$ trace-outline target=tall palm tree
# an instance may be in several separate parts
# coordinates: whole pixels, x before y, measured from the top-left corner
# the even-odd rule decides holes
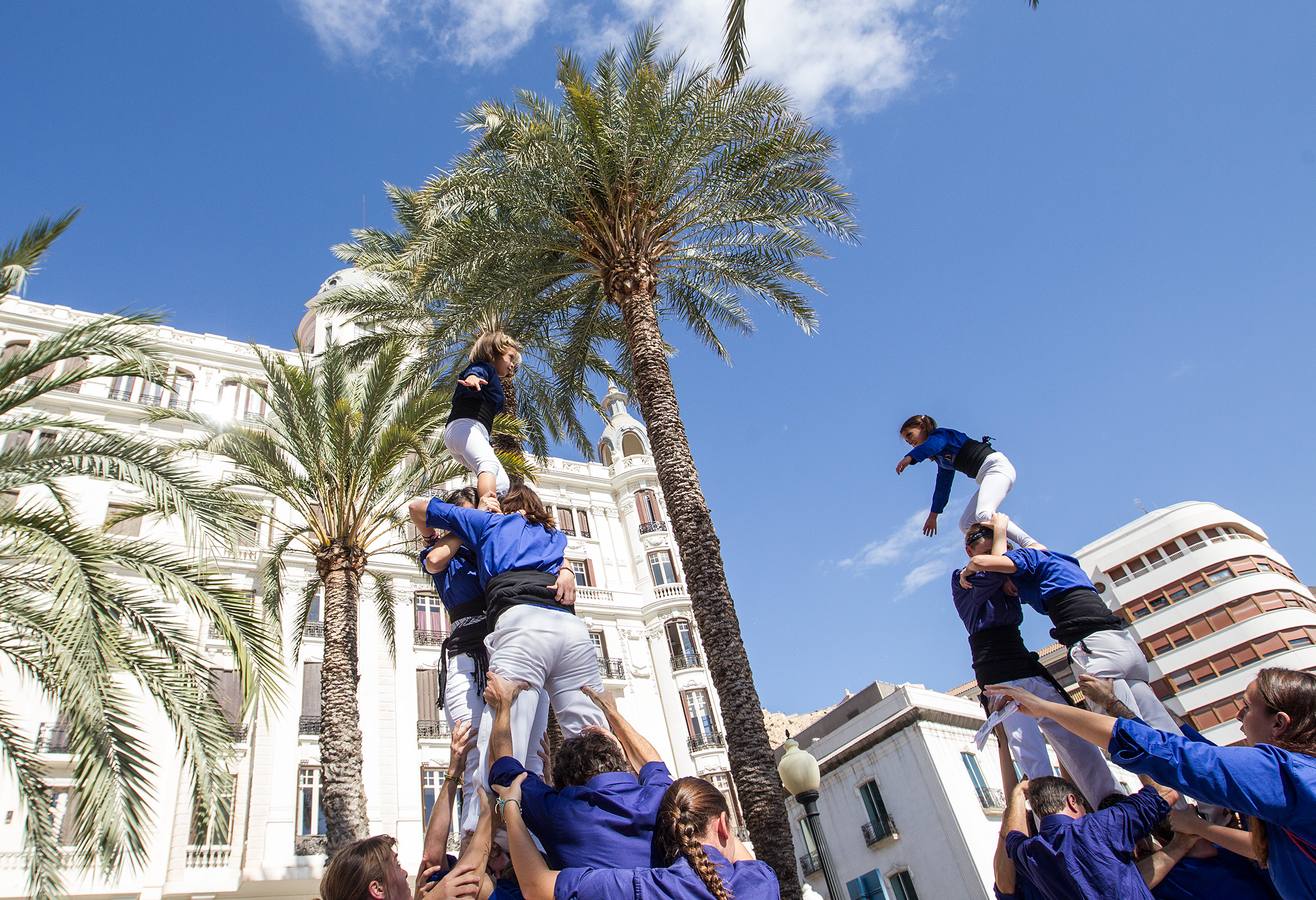
[[[366,368],[349,366],[342,346],[332,346],[318,357],[301,356],[296,362],[259,350],[264,380],[248,383],[265,401],[271,413],[263,426],[216,422],[194,412],[178,415],[208,431],[193,447],[231,458],[236,468],[229,485],[258,489],[281,501],[291,513],[288,521],[275,521],[279,534],[257,573],[270,614],[279,617],[284,601],[282,572],[291,553],[308,553],[316,570],[300,596],[292,629],[294,660],[316,591],[323,586],[324,644],[321,685],[321,733],[322,793],[329,854],[366,835],[368,821],[363,783],[358,698],[358,609],[367,580],[388,650],[394,652],[394,596],[390,577],[369,568],[374,555],[402,550],[403,506],[423,486],[443,481],[461,471],[442,450],[441,436],[451,398],[407,377],[407,353],[400,340],[382,344]]]
[[[233,655],[244,698],[244,713],[260,699],[278,693],[281,669],[276,634],[231,581],[187,552],[152,541],[116,536],[82,521],[75,498],[78,478],[116,482],[137,499],[122,515],[178,520],[193,547],[205,548],[210,537],[231,538],[249,518],[250,508],[230,491],[216,487],[159,443],[53,410],[67,405],[57,393],[92,379],[124,376],[157,377],[166,362],[143,326],[157,321],[148,316],[105,316],[0,357],[0,655],[18,675],[0,695],[0,758],[13,771],[26,816],[24,832],[30,895],[41,898],[61,895],[61,849],[51,816],[52,796],[32,737],[20,724],[27,688],[34,687],[57,706],[73,768],[74,791],[60,830],[75,837],[74,862],[112,872],[126,859],[138,865],[147,859],[151,801],[161,748],[149,745],[142,730],[143,702],[162,711],[175,732],[203,822],[222,818],[230,786],[226,765],[232,754],[232,728],[212,690],[212,675],[197,640],[197,628],[178,615],[181,606],[222,635]],[[72,213],[55,223],[43,222],[0,252],[0,287],[11,288],[32,272],[41,253],[72,219]],[[141,698],[123,681],[126,674],[141,690]]]
[[[784,91],[765,83],[728,83],[708,69],[684,70],[676,58],[659,58],[657,30],[647,27],[638,32],[623,57],[608,51],[588,76],[573,54],[561,54],[557,75],[562,105],[524,91],[514,105],[484,102],[463,118],[476,137],[471,149],[421,189],[417,219],[434,231],[430,263],[452,282],[454,294],[479,297],[519,291],[548,304],[578,365],[607,338],[595,325],[619,318],[624,336],[621,364],[632,376],[687,574],[695,614],[726,723],[732,767],[756,849],[780,874],[785,896],[798,896],[798,883],[782,795],[709,510],[701,490],[672,382],[662,325],[684,326],[725,357],[721,329],[748,333],[753,324],[739,297],[744,292],[790,314],[807,333],[816,327],[815,313],[796,286],[817,286],[801,262],[824,254],[812,233],[850,240],[856,233],[848,195],[828,172],[834,142],[792,109]]]

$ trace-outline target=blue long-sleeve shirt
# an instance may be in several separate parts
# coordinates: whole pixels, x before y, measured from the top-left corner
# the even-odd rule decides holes
[[[931,432],[924,442],[913,448],[906,454],[914,464],[930,458],[934,458],[938,469],[932,502],[931,511],[939,514],[943,512],[947,504],[956,471],[954,465],[955,458],[959,451],[970,438],[963,432],[945,428],[938,428]]]
[[[1019,599],[1043,614],[1047,614],[1047,601],[1055,596],[1077,588],[1096,589],[1075,558],[1057,551],[1029,549],[1014,549],[1004,555],[1016,565],[1016,571],[1012,577],[1019,594]]]
[[[559,872],[554,889],[555,900],[613,900],[711,900],[712,895],[690,863],[682,856],[667,868],[568,868]],[[759,860],[743,860],[732,864],[714,847],[705,844],[704,849],[724,883],[736,900],[780,900],[780,885],[771,867]]]
[[[501,380],[492,364],[478,360],[470,364],[459,373],[454,399],[475,399],[492,402],[495,412],[501,412],[505,406],[505,394]],[[473,374],[486,381],[479,390],[473,389],[459,382]]]
[[[428,504],[426,522],[428,527],[444,529],[456,534],[474,550],[480,586],[482,591],[494,575],[515,570],[541,571],[554,576],[562,566],[567,540],[562,532],[528,522],[524,516],[515,514],[504,515],[458,506],[433,498]]]
[[[445,608],[451,610],[482,599],[483,591],[479,578],[477,561],[473,550],[463,543],[443,571],[438,573],[427,573],[431,578]],[[431,548],[425,548],[420,553],[420,561],[423,570],[426,558]]]
[[[1134,862],[1135,844],[1169,813],[1169,806],[1152,787],[1146,787],[1120,804],[1076,819],[1060,814],[1043,817],[1039,824],[1039,833],[1031,838],[1014,830],[1006,836],[1006,850],[1017,867],[1046,900],[1107,900],[1111,898],[1151,900],[1151,895]]]
[[[976,634],[988,628],[1003,626],[1021,626],[1023,619],[1022,607],[1018,597],[1012,597],[1005,593],[1004,586],[1008,577],[1002,573],[978,572],[969,577],[971,588],[965,589],[959,581],[960,570],[955,570],[950,577],[955,608],[969,634]]]
[[[1186,857],[1179,861],[1151,892],[1155,900],[1196,900],[1200,898],[1219,897],[1231,900],[1279,900],[1279,896],[1264,873],[1254,862],[1220,847],[1216,856],[1205,858]]]
[[[1218,805],[1256,818],[1268,824],[1268,872],[1276,889],[1287,900],[1316,900],[1316,863],[1294,838],[1316,847],[1316,758],[1261,743],[1253,747],[1216,747],[1153,729],[1140,722],[1118,719],[1109,746],[1112,761],[1131,772],[1145,774],[1160,783],[1174,788],[1207,803]]]

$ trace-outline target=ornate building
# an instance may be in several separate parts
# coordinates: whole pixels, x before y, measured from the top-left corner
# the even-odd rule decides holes
[[[601,463],[554,458],[544,460],[534,485],[569,538],[567,557],[579,580],[577,613],[594,632],[602,678],[623,712],[660,751],[676,775],[700,774],[721,787],[739,816],[715,695],[693,619],[679,555],[669,528],[644,425],[627,411],[626,396],[612,387],[603,400],[608,415],[598,444]],[[143,706],[140,722],[160,754],[147,863],[108,881],[95,873],[68,871],[65,884],[72,898],[312,897],[323,865],[323,823],[319,801],[319,684],[322,629],[316,604],[297,659],[288,659],[285,695],[249,722],[234,722],[234,800],[229,833],[205,841],[195,831],[170,728],[156,710]],[[376,616],[363,610],[360,638],[363,751],[370,830],[397,836],[400,858],[412,873],[419,860],[423,827],[448,760],[446,725],[435,708],[436,666],[448,621],[429,581],[419,573],[411,555],[375,555],[371,564],[392,577],[400,607],[396,612],[396,659],[390,659]],[[170,358],[167,389],[134,379],[92,380],[42,401],[62,412],[169,441],[186,433],[179,425],[147,422],[150,407],[180,407],[258,423],[268,412],[242,381],[261,374],[254,347],[218,336],[157,327],[154,337]],[[77,802],[66,739],[56,709],[32,691],[24,726],[49,767],[57,827]],[[0,348],[41,339],[91,316],[71,309],[9,297],[0,302]],[[11,781],[0,786],[6,814],[0,827],[0,897],[24,896],[23,819]],[[255,592],[254,569],[272,539],[269,522],[218,560],[239,584]],[[296,335],[303,352],[352,338],[351,325],[320,315],[313,297]],[[95,524],[132,497],[119,487],[89,481],[75,488],[79,516]],[[183,536],[168,523],[131,520],[115,527],[120,533],[180,544]],[[309,555],[292,557],[286,587],[294,597],[314,568]],[[232,667],[222,646],[197,622],[197,635],[217,671]],[[209,458],[198,465],[219,476],[223,462]],[[327,280],[321,292],[356,274],[349,270]],[[272,520],[286,513],[267,499]],[[10,672],[10,691],[23,690]]]

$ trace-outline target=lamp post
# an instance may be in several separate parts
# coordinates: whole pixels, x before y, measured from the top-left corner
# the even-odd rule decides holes
[[[778,773],[784,787],[804,808],[831,900],[844,900],[846,895],[841,892],[832,867],[821,825],[817,802],[819,798],[820,770],[818,762],[811,754],[801,749],[796,741],[789,738],[783,745],[785,751],[778,764]]]

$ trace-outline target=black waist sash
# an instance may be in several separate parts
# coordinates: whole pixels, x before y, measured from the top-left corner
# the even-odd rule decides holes
[[[1002,683],[1030,677],[1042,678],[1051,684],[1065,700],[1069,700],[1068,693],[1040,661],[1037,654],[1028,650],[1017,626],[1004,625],[984,629],[969,636],[973,668],[979,688],[983,689],[988,685]]]
[[[445,703],[448,662],[451,656],[464,654],[470,656],[475,664],[474,676],[478,692],[483,695],[488,659],[484,641],[490,628],[487,618],[485,604],[481,601],[474,601],[450,610],[451,631],[442,644],[438,673],[438,690],[437,705],[442,710]]]
[[[1049,599],[1046,603],[1047,612],[1054,625],[1050,632],[1054,639],[1070,647],[1092,634],[1101,631],[1123,629],[1123,621],[1112,613],[1095,591],[1089,588],[1077,587]]]
[[[995,452],[988,439],[981,441],[967,439],[965,443],[956,454],[953,466],[956,470],[972,478],[976,478],[984,461],[991,453]]]
[[[536,570],[519,569],[501,573],[490,579],[484,590],[490,631],[495,627],[500,616],[508,609],[517,605],[537,605],[574,614],[574,609],[559,604],[556,600],[556,590],[552,583],[555,576]]]
[[[481,423],[492,436],[493,422],[496,413],[493,400],[488,399],[486,392],[481,391],[478,396],[460,395],[454,396],[451,407],[448,423],[458,419],[473,419]]]

